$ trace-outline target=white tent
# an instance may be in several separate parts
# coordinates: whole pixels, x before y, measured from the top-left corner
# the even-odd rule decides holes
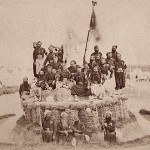
[[[131,73],[131,79],[135,79],[138,78],[140,80],[146,80],[147,78],[147,74],[146,76],[145,71],[144,73],[141,69],[135,68]]]

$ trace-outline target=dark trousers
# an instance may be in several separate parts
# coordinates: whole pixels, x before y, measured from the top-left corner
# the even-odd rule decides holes
[[[104,132],[104,141],[110,142],[111,143],[115,143],[116,141],[116,132],[108,133]]]
[[[48,142],[46,143],[51,142],[52,142],[53,138],[53,132],[51,131],[44,131],[43,129],[42,134],[42,138],[43,142]]]
[[[115,72],[115,76],[116,88],[114,89],[118,90],[121,89],[125,87],[125,76],[124,72]]]
[[[37,77],[36,72],[36,66],[34,62],[33,65],[33,71],[34,77]]]

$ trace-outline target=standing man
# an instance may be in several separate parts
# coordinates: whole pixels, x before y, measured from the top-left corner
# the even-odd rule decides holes
[[[107,56],[106,60],[106,64],[110,65],[109,66],[109,70],[111,74],[110,73],[110,77],[111,79],[114,71],[114,62],[112,57],[112,53],[110,52],[109,52],[105,55]]]
[[[44,53],[47,57],[47,53],[44,48],[41,47],[42,43],[43,42],[38,41],[37,44],[37,48],[35,56],[36,56],[36,63],[35,61],[36,67],[36,71],[37,77],[39,74],[39,73],[43,66],[44,57]]]
[[[34,48],[33,55],[33,71],[34,77],[37,77],[36,72],[36,63],[35,65],[36,60],[36,56],[37,44],[36,42],[33,42],[33,50]]]
[[[46,58],[44,62],[44,65],[45,67],[48,61],[49,65],[52,61],[53,62],[54,53],[53,52],[53,46],[51,44],[49,48],[48,47],[49,53]]]
[[[117,58],[115,62],[115,76],[116,86],[116,90],[120,91],[119,92],[119,93],[116,94],[121,94],[121,89],[125,87],[125,71],[127,67],[125,63],[121,58],[121,54],[118,53],[117,56]]]
[[[93,53],[90,55],[95,56],[95,59],[97,55],[99,55],[101,59],[102,55],[102,54],[103,53],[99,52],[99,48],[96,44],[96,46],[94,46],[94,53]]]
[[[113,45],[115,46],[112,46],[112,50],[111,54],[112,52],[112,57],[114,61],[118,58],[117,57],[118,52],[116,51],[117,49],[117,45]]]

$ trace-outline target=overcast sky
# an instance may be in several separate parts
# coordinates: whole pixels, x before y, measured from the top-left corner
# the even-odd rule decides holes
[[[33,53],[32,45],[33,41],[41,40],[43,42],[43,46],[47,49],[50,44],[58,45],[59,46],[64,43],[66,36],[66,32],[68,29],[72,29],[76,35],[81,41],[85,41],[86,39],[90,19],[91,11],[91,0],[0,0],[0,50],[1,54],[0,65],[18,65],[23,64],[26,66],[32,65],[32,51]],[[103,54],[111,50],[111,45],[118,45],[118,51],[122,54],[122,58],[126,61],[127,64],[150,64],[150,0],[98,0],[98,4],[95,8],[101,36],[101,40],[98,44]],[[92,51],[91,47],[88,51]]]

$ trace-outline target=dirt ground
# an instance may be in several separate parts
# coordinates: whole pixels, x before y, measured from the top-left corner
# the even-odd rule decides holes
[[[41,138],[36,136],[36,139],[34,135],[34,134],[30,132],[30,133],[25,130],[27,129],[18,129],[18,131],[14,139],[14,134],[11,133],[16,125],[16,120],[23,114],[20,104],[18,93],[17,93],[10,95],[5,95],[0,97],[0,103],[3,105],[0,105],[0,114],[13,113],[17,114],[16,115],[15,117],[11,117],[7,119],[4,119],[0,121],[0,150],[51,150],[70,150],[74,149],[79,150],[96,150],[100,149],[103,150],[107,149],[116,150],[127,150],[125,149],[134,150],[150,150],[150,136],[146,136],[150,134],[150,128],[149,130],[150,124],[149,117],[147,116],[142,116],[138,113],[140,109],[149,109],[150,111],[150,103],[149,99],[150,95],[149,89],[150,83],[140,83],[140,85],[137,85],[137,83],[132,83],[128,82],[126,89],[124,89],[123,94],[128,96],[130,98],[127,102],[128,109],[134,113],[137,119],[138,127],[137,129],[136,124],[132,124],[125,127],[124,131],[122,131],[126,133],[125,140],[124,138],[125,143],[121,144],[113,145],[108,145],[102,141],[102,139],[96,142],[91,141],[89,144],[80,144],[75,148],[74,148],[70,146],[64,146],[60,144],[59,145],[51,144],[44,144],[41,142]],[[128,140],[130,140],[133,142],[125,142]],[[33,137],[35,141],[31,140],[31,137],[33,140]],[[131,89],[130,85],[133,85]],[[17,136],[18,133],[19,136]],[[136,136],[136,141],[135,139]],[[15,143],[14,141],[15,138]],[[24,142],[27,141],[29,142]]]

